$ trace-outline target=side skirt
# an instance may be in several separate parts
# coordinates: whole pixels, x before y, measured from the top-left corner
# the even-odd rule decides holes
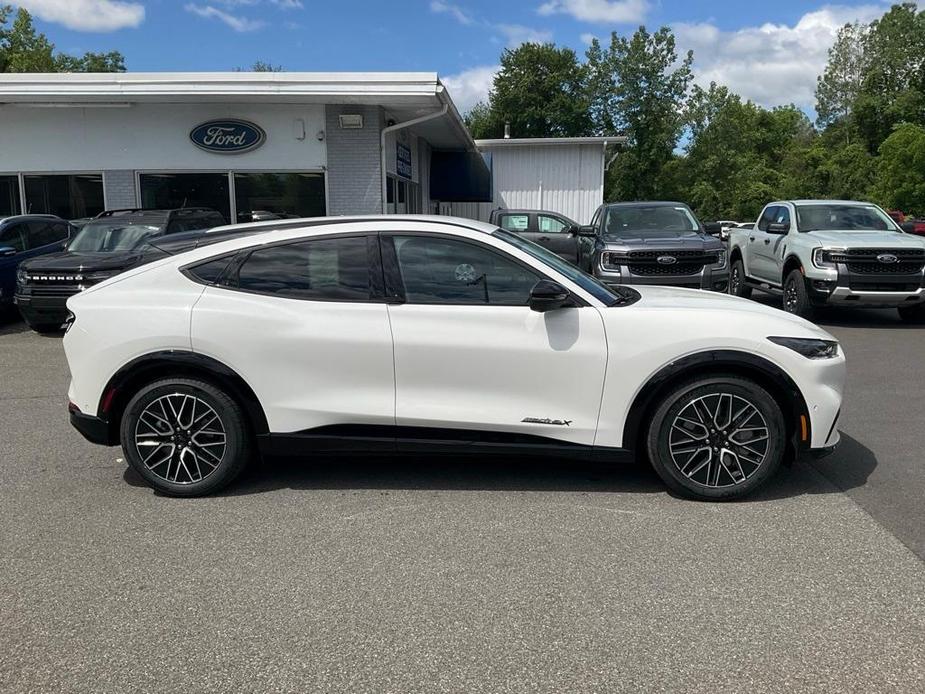
[[[399,427],[363,425],[335,425],[298,432],[282,434],[273,433],[257,436],[261,455],[268,457],[302,457],[313,454],[346,454],[377,453],[489,455],[493,454],[574,458],[620,462],[631,462],[635,459],[633,451],[621,448],[599,447],[574,444],[540,436],[489,431],[418,427]]]

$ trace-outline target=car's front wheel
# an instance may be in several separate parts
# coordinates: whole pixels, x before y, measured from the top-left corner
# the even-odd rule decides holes
[[[196,496],[216,491],[231,483],[245,466],[250,455],[250,444],[243,410],[229,395],[209,383],[193,379],[172,378],[156,381],[142,388],[129,402],[123,415],[120,430],[122,447],[129,465],[152,487],[166,494],[176,496]]]
[[[772,476],[780,464],[784,455],[786,430],[780,407],[766,390],[753,381],[733,375],[697,378],[678,386],[665,396],[654,412],[647,436],[648,453],[655,470],[672,490],[689,497],[705,500],[727,500],[741,497],[754,491]]]
[[[925,303],[921,303],[914,305],[901,307],[897,309],[900,317],[904,322],[912,324],[925,324]]]
[[[783,307],[786,312],[808,319],[812,319],[815,312],[806,288],[804,277],[802,273],[798,268],[790,272],[785,279],[783,290]]]

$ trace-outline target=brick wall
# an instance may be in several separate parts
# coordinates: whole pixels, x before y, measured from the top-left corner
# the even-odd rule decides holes
[[[106,205],[107,209],[133,208],[137,206],[134,170],[108,170],[103,172]]]
[[[364,214],[380,214],[382,210],[380,132],[384,126],[382,111],[378,107],[339,105],[326,105],[325,110],[325,137],[327,153],[328,214],[333,215]],[[364,124],[362,129],[342,129],[339,124],[338,115],[343,114],[363,114]]]

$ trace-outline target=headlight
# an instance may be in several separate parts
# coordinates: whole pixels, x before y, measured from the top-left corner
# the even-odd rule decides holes
[[[23,265],[19,265],[17,269],[16,276],[16,280],[17,284],[22,285],[26,283],[28,278],[28,274],[26,270]]]
[[[812,261],[815,266],[819,268],[827,268],[836,269],[837,265],[826,258],[827,255],[833,252],[844,252],[844,249],[817,248],[813,250]]]
[[[788,348],[810,359],[827,359],[836,357],[838,354],[838,342],[834,341],[811,338],[800,338],[771,336],[767,338],[775,343]]]
[[[720,268],[724,267],[726,264],[726,260],[727,256],[725,250],[721,250],[717,252],[715,264]]]
[[[627,257],[623,252],[605,251],[601,255],[600,263],[603,270],[613,272],[619,272],[621,266],[627,262]]]

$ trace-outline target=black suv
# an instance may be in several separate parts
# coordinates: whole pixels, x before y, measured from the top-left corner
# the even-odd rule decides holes
[[[171,210],[133,209],[107,210],[86,223],[69,241],[63,252],[48,254],[21,264],[18,271],[14,300],[28,325],[39,333],[58,330],[67,317],[66,301],[72,295],[141,263],[153,260],[148,244],[158,237],[197,230],[203,230],[226,224],[220,212],[206,208],[184,208]]]

